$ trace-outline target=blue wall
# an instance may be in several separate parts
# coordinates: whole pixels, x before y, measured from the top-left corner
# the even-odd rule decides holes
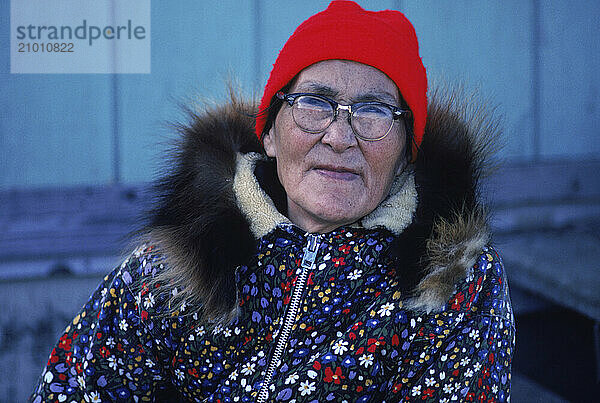
[[[170,134],[163,124],[181,117],[176,104],[181,99],[200,101],[224,99],[227,76],[236,77],[247,94],[257,94],[264,83],[278,50],[297,25],[310,15],[326,7],[327,1],[286,1],[266,0],[184,1],[170,2],[154,0],[151,6],[152,73],[148,75],[114,75],[84,74],[76,75],[10,74],[9,47],[10,1],[0,2],[0,187],[5,189],[86,184],[132,183],[150,180],[160,162],[165,140]],[[600,73],[600,3],[591,1],[460,1],[359,1],[367,9],[395,8],[404,11],[414,24],[421,43],[421,55],[433,81],[461,81],[471,88],[478,87],[482,95],[504,115],[505,145],[501,155],[511,160],[595,158],[600,151],[599,77]]]

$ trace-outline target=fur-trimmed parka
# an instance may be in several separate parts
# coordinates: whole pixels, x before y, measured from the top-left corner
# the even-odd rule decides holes
[[[446,401],[463,400],[505,401],[509,399],[511,361],[514,343],[514,325],[504,270],[499,256],[491,246],[479,182],[496,128],[450,97],[440,101],[434,94],[429,108],[427,126],[416,162],[395,179],[389,195],[375,210],[357,222],[325,234],[307,234],[286,218],[286,195],[276,176],[275,161],[268,158],[253,131],[252,108],[238,101],[200,113],[191,113],[191,124],[180,126],[181,138],[175,150],[169,174],[159,183],[157,203],[144,232],[142,245],[108,276],[59,339],[32,398],[34,402],[71,400],[176,401],[361,401],[386,402],[410,400]]]

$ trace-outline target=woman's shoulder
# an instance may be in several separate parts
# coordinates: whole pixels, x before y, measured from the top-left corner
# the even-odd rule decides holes
[[[477,254],[474,260],[470,264],[465,276],[456,280],[454,284],[448,284],[453,290],[443,305],[435,309],[425,311],[419,306],[415,309],[410,300],[407,306],[410,316],[417,318],[424,323],[428,323],[434,333],[446,329],[450,331],[469,321],[475,322],[493,320],[499,322],[503,322],[503,326],[515,327],[506,272],[499,253],[492,245],[485,245]]]
[[[487,245],[480,252],[465,279],[457,283],[454,293],[444,308],[445,311],[465,312],[471,315],[484,316],[492,316],[512,322],[513,318],[507,277],[503,262],[499,252],[493,245]]]
[[[136,281],[151,280],[157,277],[159,273],[164,271],[164,256],[157,247],[151,244],[143,243],[136,247],[129,255],[125,257],[117,271],[125,283],[129,285]]]
[[[157,247],[151,244],[143,243],[134,248],[132,252],[123,259],[122,263],[106,276],[100,286],[104,288],[102,295],[114,298],[113,304],[127,304],[127,309],[134,309],[142,321],[153,319],[163,319],[169,316],[171,295],[176,291],[164,279],[167,269],[163,255]]]
[[[509,290],[507,274],[500,254],[494,246],[489,245],[485,247],[477,260],[476,264],[473,268],[473,274],[469,287],[476,281],[481,284],[480,289],[480,301],[479,308],[482,313],[503,317],[508,320],[513,321],[512,315],[512,309]]]

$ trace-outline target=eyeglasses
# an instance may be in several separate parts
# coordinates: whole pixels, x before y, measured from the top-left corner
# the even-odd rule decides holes
[[[292,117],[299,128],[309,133],[319,133],[327,129],[337,118],[340,109],[348,111],[348,122],[357,137],[365,141],[376,141],[385,138],[389,133],[395,121],[403,117],[411,117],[411,111],[381,102],[361,102],[348,105],[342,105],[331,99],[324,96],[310,93],[300,93],[286,94],[280,91],[275,95],[280,99],[286,101],[292,109]]]

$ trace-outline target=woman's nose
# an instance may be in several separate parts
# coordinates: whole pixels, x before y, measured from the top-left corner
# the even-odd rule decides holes
[[[356,137],[351,126],[349,112],[345,110],[339,110],[331,124],[324,132],[321,142],[330,146],[335,152],[342,152],[349,148],[358,144]]]

